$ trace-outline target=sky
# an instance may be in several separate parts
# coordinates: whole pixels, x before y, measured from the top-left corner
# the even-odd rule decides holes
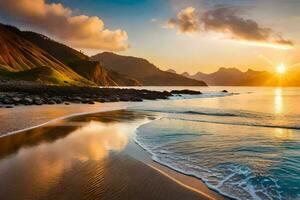
[[[24,30],[30,30],[39,32],[79,50],[91,55],[105,51],[111,51],[120,54],[146,58],[163,70],[171,68],[179,73],[186,72],[193,74],[199,71],[208,73],[216,71],[221,67],[235,67],[243,71],[248,69],[274,71],[276,70],[276,66],[282,63],[289,67],[300,67],[296,64],[300,63],[300,0],[183,0],[52,0],[0,0],[0,22],[17,26]]]

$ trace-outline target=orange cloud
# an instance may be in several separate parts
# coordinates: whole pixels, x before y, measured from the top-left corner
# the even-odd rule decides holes
[[[82,48],[107,50],[114,51],[119,51],[126,50],[128,47],[127,41],[128,37],[126,32],[120,29],[112,30],[105,29],[103,21],[99,17],[95,16],[78,15],[74,16],[71,9],[65,7],[59,3],[46,3],[45,0],[0,0],[0,11],[3,12],[14,19],[28,24],[35,28],[40,29],[75,47]]]
[[[290,48],[294,46],[293,41],[284,39],[281,35],[277,33],[270,28],[263,27],[259,25],[256,21],[238,16],[239,9],[235,7],[216,7],[212,9],[206,11],[201,14],[197,14],[195,8],[191,7],[187,7],[179,12],[176,19],[172,18],[167,21],[167,28],[178,28],[179,32],[184,33],[202,32],[206,32],[211,31],[221,33],[227,36],[231,39],[240,41],[251,42],[254,44],[258,44],[272,47],[277,48]]]

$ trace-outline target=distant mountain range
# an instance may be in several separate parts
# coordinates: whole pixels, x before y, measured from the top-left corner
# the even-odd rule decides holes
[[[148,86],[206,86],[206,83],[200,80],[196,80],[173,73],[168,72],[160,70],[160,69],[148,61],[144,59],[130,56],[123,56],[108,52],[104,52],[91,57],[91,61],[98,61],[107,69],[119,72],[120,73],[132,77],[137,80],[143,85]]]
[[[0,78],[19,80],[25,80],[34,81],[47,84],[70,85],[93,86],[121,86],[158,85],[207,85],[203,82],[192,79],[179,75],[162,71],[155,66],[151,64],[146,60],[139,58],[118,55],[106,52],[97,55],[90,58],[82,53],[63,44],[57,42],[41,34],[28,31],[21,31],[17,28],[12,26],[0,24]]]
[[[239,69],[233,68],[219,68],[219,70],[213,73],[207,74],[201,72],[195,73],[197,74],[191,75],[186,72],[182,73],[183,76],[197,80],[201,80],[205,81],[208,85],[217,86],[300,86],[300,71],[296,68],[290,69],[284,74],[280,75],[276,73],[272,73],[265,71],[256,71],[249,69],[245,72],[240,71]]]

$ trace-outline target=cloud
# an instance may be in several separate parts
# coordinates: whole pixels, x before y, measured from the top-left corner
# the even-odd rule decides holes
[[[176,19],[172,18],[166,22],[168,28],[177,28],[179,32],[183,33],[202,32],[209,32],[209,31],[221,33],[232,39],[246,42],[250,42],[254,44],[264,45],[273,47],[286,48],[290,48],[294,45],[292,41],[284,39],[281,35],[270,28],[263,27],[253,20],[244,18],[239,16],[240,8],[236,7],[228,7],[221,6],[205,11],[201,14],[197,14],[194,7],[190,7],[186,8],[180,11],[177,15]]]
[[[187,7],[179,12],[177,15],[177,19],[173,18],[169,19],[166,24],[166,27],[169,28],[173,28],[177,27],[180,33],[192,33],[198,31],[200,23],[199,22],[198,16],[195,10],[195,8],[191,7]]]
[[[98,49],[116,51],[126,50],[128,47],[127,41],[128,37],[125,31],[119,29],[111,31],[105,28],[104,23],[99,17],[95,16],[77,15],[73,15],[72,10],[63,6],[61,3],[46,3],[45,0],[0,0],[0,12],[4,13],[14,19],[27,24],[37,29],[42,30],[51,35],[65,42],[74,47],[92,49]]]

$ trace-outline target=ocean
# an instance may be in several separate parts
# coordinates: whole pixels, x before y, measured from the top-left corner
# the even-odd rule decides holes
[[[153,171],[146,176],[143,172],[151,170],[143,163],[144,155],[150,160],[145,152],[134,143],[139,145],[151,156],[154,161],[183,174],[202,180],[209,188],[229,198],[247,200],[300,200],[300,88],[227,87],[189,87],[193,90],[200,90],[203,94],[176,96],[169,100],[134,102],[101,103],[93,105],[66,105],[19,107],[8,110],[2,107],[3,126],[23,128],[34,125],[33,129],[29,129],[0,138],[0,199],[61,199],[71,198],[72,194],[75,198],[96,199],[118,199],[114,189],[118,188],[117,194],[125,197],[129,194],[138,199],[135,195],[151,195],[158,194],[159,199],[172,199],[173,195],[183,194],[177,186],[176,192],[161,182],[165,177],[153,176],[159,172]],[[145,87],[145,89],[158,90],[187,89],[184,87]],[[129,169],[133,170],[144,169],[133,174],[128,173]],[[140,164],[128,160],[128,156],[138,160]],[[33,122],[45,124],[37,127]],[[64,120],[68,115],[73,117]],[[229,93],[222,92],[225,88]],[[43,122],[51,119],[49,123]],[[137,178],[133,182],[132,177]]]
[[[131,110],[156,113],[158,117],[154,120],[139,127],[136,131],[135,141],[151,155],[153,160],[179,172],[202,180],[212,189],[228,197],[235,199],[273,199],[296,200],[300,198],[300,88],[227,87],[213,87],[203,88],[191,87],[190,89],[203,91],[202,95],[193,96],[185,95],[176,97],[172,100],[162,101],[150,101],[131,108]],[[175,88],[146,87],[147,89],[164,90],[170,90]],[[227,89],[229,93],[222,93],[223,89]]]

